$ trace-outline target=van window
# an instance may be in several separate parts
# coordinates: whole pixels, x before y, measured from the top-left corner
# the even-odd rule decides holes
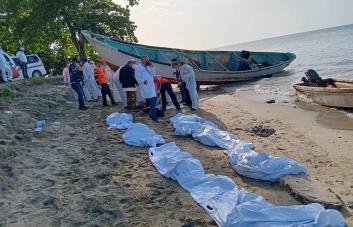
[[[31,64],[39,62],[39,60],[37,56],[27,56],[27,62],[28,60],[27,64]]]

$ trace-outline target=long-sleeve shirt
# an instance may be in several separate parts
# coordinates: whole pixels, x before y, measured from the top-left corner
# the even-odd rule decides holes
[[[18,51],[16,54],[16,56],[19,60],[21,63],[27,63],[27,58],[24,52],[22,51]]]
[[[84,62],[83,69],[83,75],[85,80],[94,80],[94,72],[93,72],[91,67],[89,63],[87,61],[85,64]]]
[[[138,84],[135,77],[135,73],[133,67],[129,65],[125,65],[120,69],[119,80],[122,86],[122,88],[133,88]]]
[[[95,76],[96,80],[100,85],[105,84],[107,83],[107,79],[106,79],[104,71],[101,67],[97,65],[95,71]]]
[[[79,70],[76,64],[72,63],[72,65],[71,63],[69,67],[70,81],[72,83],[77,82],[81,82],[83,81],[83,77],[82,73]]]
[[[136,68],[135,72],[136,74],[136,79],[138,83],[142,98],[146,98],[145,99],[156,97],[156,94],[155,87],[151,72],[149,71],[145,65],[141,64],[139,64]],[[146,85],[145,82],[145,81],[147,81]]]

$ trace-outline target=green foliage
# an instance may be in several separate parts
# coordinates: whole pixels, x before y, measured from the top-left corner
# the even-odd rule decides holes
[[[16,92],[9,90],[11,89],[5,88],[0,88],[0,97],[11,97],[9,98],[23,97],[23,94]]]
[[[138,4],[138,0],[129,0],[127,6],[121,6],[116,4],[111,0],[9,0],[0,0],[0,47],[11,53],[15,53],[19,46],[25,46],[27,53],[37,53],[43,60],[47,68],[54,74],[60,74],[63,67],[68,58],[79,56],[82,58],[87,56],[94,59],[97,59],[97,53],[86,43],[81,34],[81,30],[90,30],[94,32],[114,37],[125,41],[136,42],[137,40],[134,34],[136,27],[134,23],[130,20],[130,7],[134,5]]]

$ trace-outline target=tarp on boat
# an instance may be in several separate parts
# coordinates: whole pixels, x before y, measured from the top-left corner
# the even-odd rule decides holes
[[[260,227],[264,226],[279,227],[287,226],[318,227],[326,226],[335,227],[341,227],[345,226],[343,216],[336,210],[326,210],[319,204],[315,204],[292,206],[276,206],[270,203],[260,196],[248,192],[239,188],[229,177],[210,174],[206,174],[202,165],[198,160],[194,159],[190,153],[181,151],[174,143],[169,143],[149,150],[149,157],[156,169],[163,175],[176,181],[185,189],[190,192],[193,198],[215,221],[219,226]]]
[[[170,119],[170,121],[175,129],[177,135],[189,136],[191,135],[195,140],[199,141],[203,144],[210,146],[216,146],[227,150],[228,160],[235,171],[239,174],[250,178],[274,182],[279,181],[281,177],[292,174],[294,175],[299,174],[307,174],[306,168],[295,160],[285,157],[276,157],[266,153],[257,153],[254,149],[253,145],[240,140],[234,135],[228,132],[220,130],[215,124],[196,115],[186,115],[180,113]]]
[[[130,126],[124,134],[123,137],[124,142],[128,144],[133,146],[144,147],[154,147],[161,144],[164,144],[165,142],[162,136],[157,134],[151,129],[146,125],[141,123],[135,123],[130,125]]]
[[[106,123],[110,129],[127,129],[133,122],[133,117],[131,114],[121,113],[116,112],[109,115],[106,120]]]

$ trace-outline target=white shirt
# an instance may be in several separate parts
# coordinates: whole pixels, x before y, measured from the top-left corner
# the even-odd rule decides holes
[[[146,99],[156,97],[156,95],[155,86],[153,81],[153,77],[150,71],[151,70],[148,70],[146,66],[142,64],[139,64],[136,68],[135,72],[136,76],[136,79],[138,83],[142,98]],[[147,81],[147,84],[144,84],[144,81]]]
[[[25,51],[19,51],[16,53],[16,57],[21,61],[19,62],[27,63],[27,58],[24,52]]]
[[[83,67],[83,71],[84,79],[87,80],[94,80],[94,72],[93,72],[91,67],[89,63],[87,62],[85,63],[84,63]]]

